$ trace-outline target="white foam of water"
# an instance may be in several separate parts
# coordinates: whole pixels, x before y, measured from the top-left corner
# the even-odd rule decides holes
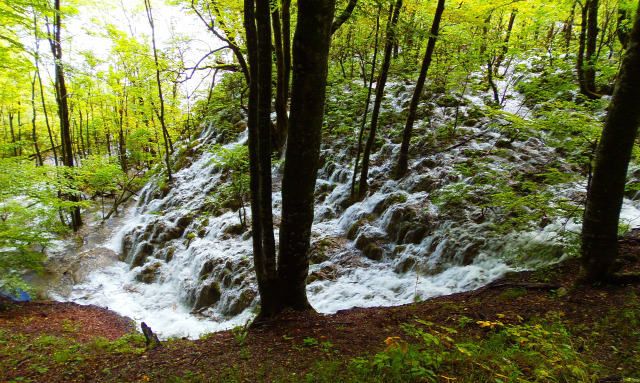
[[[328,281],[316,281],[309,285],[309,298],[314,308],[323,313],[334,313],[340,310],[356,307],[372,307],[407,304],[417,300],[423,300],[433,297],[471,290],[482,286],[498,278],[513,269],[498,259],[481,255],[475,262],[467,266],[454,266],[436,275],[422,276],[414,271],[404,274],[394,273],[392,268],[385,264],[377,265],[366,268],[355,268],[345,275],[338,278],[336,282]]]

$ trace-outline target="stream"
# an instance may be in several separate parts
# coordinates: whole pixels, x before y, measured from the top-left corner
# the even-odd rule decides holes
[[[524,250],[544,248],[552,263],[563,258],[559,232],[565,230],[579,232],[581,226],[571,221],[556,219],[537,230],[497,238],[488,236],[493,217],[473,206],[461,206],[457,214],[441,214],[440,207],[429,200],[433,191],[451,185],[471,185],[476,181],[456,175],[453,167],[472,158],[470,153],[485,152],[494,157],[490,170],[505,172],[518,168],[538,166],[553,150],[539,140],[515,141],[506,149],[512,156],[490,153],[502,134],[479,122],[464,128],[471,140],[453,150],[414,160],[409,175],[400,181],[388,180],[400,145],[387,140],[371,158],[371,193],[361,202],[347,205],[353,158],[348,144],[324,145],[316,190],[316,211],[311,243],[311,264],[307,290],[310,302],[317,311],[327,314],[350,308],[401,305],[434,297],[478,288],[513,270],[534,266],[537,261],[519,257]],[[252,265],[252,249],[250,232],[238,230],[238,214],[232,210],[219,214],[212,210],[210,196],[225,178],[212,161],[215,155],[206,148],[220,141],[221,133],[209,126],[193,147],[185,152],[186,165],[176,172],[174,184],[167,191],[152,180],[145,186],[137,199],[126,207],[124,212],[101,225],[96,221],[87,224],[81,234],[82,242],[61,242],[49,252],[51,278],[44,280],[49,298],[106,307],[139,323],[144,321],[162,338],[179,337],[196,338],[207,333],[243,325],[254,316],[259,300]],[[411,98],[412,86],[391,83],[388,92],[397,96],[385,100],[385,110],[394,111]],[[452,107],[435,108],[433,119],[438,125],[452,121]],[[640,215],[635,203],[626,200],[623,214],[633,226]],[[277,239],[281,200],[278,190],[272,196]],[[516,96],[506,100],[508,110],[529,113]],[[583,183],[564,184],[562,193],[584,193]],[[229,148],[246,143],[246,130],[235,141],[224,145]],[[282,175],[279,165],[272,169],[276,180]],[[462,106],[459,112],[467,114],[469,106]],[[476,103],[482,102],[470,95],[468,99]]]

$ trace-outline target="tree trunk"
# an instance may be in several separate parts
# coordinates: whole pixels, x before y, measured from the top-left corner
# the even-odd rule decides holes
[[[514,8],[511,13],[507,28],[506,34],[501,51],[497,59],[495,66],[495,74],[497,74],[500,66],[505,57],[508,52],[509,47],[509,43],[515,20],[518,10]]]
[[[165,123],[165,111],[162,84],[160,76],[160,70],[158,57],[155,40],[155,30],[150,0],[145,0],[145,7],[149,24],[151,28],[152,36],[152,45],[154,56],[156,80],[160,105],[160,111],[158,115],[162,129],[165,149],[165,160],[167,172],[167,178],[169,182],[172,182],[172,173],[170,161],[170,155],[173,151],[172,142],[171,144],[170,136]]]
[[[640,110],[636,101],[640,98],[640,38],[640,5],[635,16],[633,29],[630,36],[628,50],[622,64],[596,154],[593,176],[588,194],[582,232],[580,283],[590,283],[607,280],[613,274],[612,265],[618,254],[618,247],[617,243],[619,216],[622,204],[628,166],[640,122]]]
[[[254,253],[255,264],[261,300],[261,310],[256,321],[271,317],[277,313],[279,306],[279,292],[277,282],[277,275],[275,249],[275,240],[273,228],[272,201],[271,146],[271,121],[270,117],[271,99],[271,85],[272,63],[270,13],[269,0],[257,0],[255,4],[255,22],[257,31],[255,48],[256,52],[255,60],[256,76],[250,80],[256,85],[256,96],[257,148],[258,176],[258,204],[259,215],[253,219],[254,224],[258,219],[261,233],[260,253]]]
[[[74,161],[70,127],[68,97],[62,60],[61,33],[61,23],[60,0],[54,0],[54,7],[55,13],[53,27],[53,37],[50,33],[49,40],[54,60],[56,97],[60,122],[61,139],[62,149],[62,161],[64,165],[70,168],[74,166]],[[78,230],[82,224],[80,210],[78,206],[70,208],[71,222],[71,226],[74,231]],[[76,194],[72,193],[68,197],[71,202],[79,202],[79,198]]]
[[[347,6],[339,16],[335,18],[332,24],[332,28],[331,32],[332,34],[336,32],[350,17],[357,4],[357,0],[349,0]]]
[[[335,0],[299,0],[297,24],[293,47],[293,77],[289,140],[286,151],[284,175],[282,183],[282,221],[280,229],[280,249],[278,261],[278,275],[281,291],[281,305],[300,311],[310,308],[306,294],[306,283],[309,265],[308,252],[314,212],[314,193],[317,174],[325,100],[325,93],[328,68],[328,59]]]
[[[573,27],[575,16],[575,8],[577,4],[577,2],[573,4],[568,20],[565,23],[564,29],[564,33],[565,49],[569,50],[573,33]]]
[[[282,0],[282,25],[283,47],[284,71],[284,82],[286,85],[284,89],[285,101],[289,102],[291,71],[291,10],[290,12],[291,4],[291,0]]]
[[[596,56],[597,42],[597,36],[599,31],[598,24],[598,12],[599,0],[589,0],[587,8],[587,24],[586,47],[586,67],[584,71],[585,81],[588,90],[592,93],[596,94],[595,75]]]
[[[586,4],[582,6],[582,13],[581,11],[582,18],[581,29],[579,39],[579,48],[577,58],[577,74],[580,91],[581,93],[590,99],[597,99],[600,97],[589,89],[587,82],[585,63],[585,57],[586,39],[587,31],[588,9],[589,0],[587,0]]]
[[[369,134],[363,154],[362,168],[359,183],[358,198],[363,199],[368,189],[368,184],[367,182],[370,156],[375,140],[378,119],[387,78],[391,60],[392,51],[395,44],[395,37],[396,27],[399,17],[400,10],[402,6],[402,0],[397,0],[392,15],[391,21],[388,25],[383,64],[376,86],[376,98],[374,104],[374,108],[372,112],[372,117]]]
[[[32,87],[31,99],[32,109],[32,138],[34,143],[34,147],[36,154],[37,166],[43,166],[43,161],[38,144],[38,141],[36,125],[36,112],[35,89],[35,83],[37,78],[37,74],[34,74],[33,82],[31,83]]]
[[[585,6],[587,7],[587,25],[586,56],[585,58],[587,62],[586,66],[584,69],[584,74],[585,84],[590,92],[596,94],[596,71],[595,67],[596,63],[596,52],[598,40],[598,0],[588,0]]]
[[[259,292],[261,297],[266,296],[270,293],[269,273],[265,270],[262,255],[262,232],[260,218],[260,189],[259,154],[257,112],[258,88],[258,68],[257,35],[255,21],[255,0],[244,0],[244,26],[248,60],[249,88],[247,121],[249,153],[251,206],[252,220],[252,232],[254,263],[254,268],[257,276]]]
[[[378,37],[380,22],[380,15],[382,7],[379,4],[376,22],[376,26],[374,48],[373,59],[370,78],[365,106],[365,110],[363,116],[358,139],[355,162],[350,191],[350,197],[352,200],[355,196],[355,187],[362,147],[362,141],[366,123],[372,91],[372,86],[375,73],[378,51]],[[365,77],[365,86],[366,84],[366,75]]]
[[[426,50],[421,69],[412,98],[409,109],[406,123],[403,134],[403,139],[397,164],[394,173],[394,179],[400,179],[406,173],[408,165],[408,151],[417,109],[431,61],[438,35],[439,27],[441,19],[445,6],[445,0],[438,0],[438,2],[435,13]]]
[[[273,29],[273,34],[276,62],[276,93],[275,98],[276,126],[272,142],[274,151],[280,153],[285,143],[288,130],[287,99],[286,100],[288,85],[285,75],[285,62],[283,48],[283,39],[280,15],[281,13],[277,6],[273,8],[271,13]]]

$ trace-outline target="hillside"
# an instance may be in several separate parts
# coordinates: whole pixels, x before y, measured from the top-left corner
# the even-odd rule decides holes
[[[345,310],[328,316],[311,313],[285,313],[270,325],[259,329],[237,329],[208,334],[197,340],[169,339],[153,350],[146,350],[143,335],[131,333],[130,323],[105,310],[70,303],[1,301],[0,330],[3,340],[0,344],[0,381],[66,382],[77,381],[100,382],[241,382],[377,382],[433,380],[439,382],[540,381],[631,382],[640,381],[639,327],[640,326],[639,286],[572,286],[578,268],[575,260],[538,270],[512,273],[480,289],[401,306]],[[640,240],[628,238],[621,241],[628,260],[625,271],[640,271]]]

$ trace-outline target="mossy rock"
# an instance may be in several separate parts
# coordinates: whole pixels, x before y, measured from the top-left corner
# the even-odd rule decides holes
[[[416,263],[415,259],[411,258],[406,258],[402,260],[393,268],[396,273],[403,274],[407,273],[415,267]]]
[[[432,192],[436,187],[439,182],[435,179],[427,175],[422,176],[410,186],[410,193],[423,192]]]
[[[143,265],[148,257],[153,254],[154,250],[154,246],[149,242],[145,242],[140,245],[134,257],[132,262],[131,267],[132,268],[138,267]]]
[[[392,254],[394,259],[396,257],[407,248],[405,247],[407,246],[402,245],[399,245],[395,246]]]
[[[370,259],[375,261],[379,261],[382,260],[383,254],[383,249],[376,244],[372,243],[368,245],[362,250],[364,256]]]
[[[167,231],[165,231],[157,240],[161,243],[165,243],[172,240],[180,238],[183,234],[185,230],[185,228],[179,226],[175,226],[165,230]]]
[[[513,148],[512,142],[509,140],[501,139],[497,141],[495,145],[498,148],[505,149],[509,149]]]
[[[168,264],[173,259],[175,252],[175,248],[173,247],[169,247],[167,250],[165,258],[165,260]]]
[[[428,235],[429,231],[429,227],[425,224],[417,223],[419,224],[412,225],[407,231],[403,238],[402,243],[418,244]]]
[[[140,272],[136,275],[135,279],[140,282],[147,284],[155,283],[159,274],[162,263],[156,262],[147,266]]]
[[[485,117],[486,115],[480,108],[476,107],[470,107],[467,112],[467,116],[470,118],[475,119],[480,119]]]
[[[453,95],[444,95],[444,96],[437,99],[435,104],[441,107],[455,107],[465,105],[467,104],[467,100],[461,99]]]
[[[256,292],[251,290],[243,290],[237,299],[233,300],[227,308],[223,310],[222,314],[226,316],[235,316],[239,314],[251,305],[256,296]]]
[[[186,215],[181,217],[176,221],[176,225],[181,228],[185,229],[193,222],[194,216],[193,214],[188,214]]]
[[[360,228],[374,220],[375,220],[375,216],[369,214],[361,218],[352,225],[349,229],[346,234],[347,239],[354,240],[356,237]]]
[[[227,234],[235,236],[242,234],[245,230],[246,229],[246,225],[238,224],[231,224],[233,225],[229,225],[224,228],[224,233]]]
[[[373,214],[380,215],[385,211],[391,206],[397,204],[403,203],[407,201],[407,197],[406,194],[400,193],[392,193],[386,197],[375,206],[373,210]]]
[[[195,302],[193,310],[196,311],[210,306],[218,302],[221,297],[221,293],[219,285],[217,281],[216,281],[204,286],[200,291]]]

